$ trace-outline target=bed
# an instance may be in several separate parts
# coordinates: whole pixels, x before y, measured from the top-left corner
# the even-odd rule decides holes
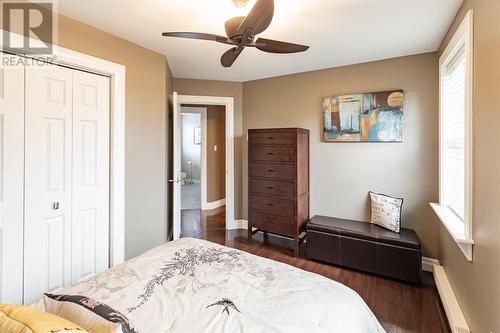
[[[155,248],[137,257],[68,288],[58,291],[57,295],[81,295],[105,304],[126,316],[136,333],[188,332],[385,332],[369,308],[357,293],[345,286],[322,276],[281,263],[203,240],[185,238]],[[43,300],[36,306],[43,309]]]

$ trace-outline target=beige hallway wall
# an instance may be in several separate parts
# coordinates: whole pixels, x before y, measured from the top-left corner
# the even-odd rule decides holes
[[[473,220],[473,236],[475,243],[472,263],[468,262],[445,228],[441,226],[440,239],[440,261],[444,265],[446,273],[460,304],[462,310],[473,332],[500,332],[500,326],[500,266],[500,207],[498,201],[500,197],[500,132],[497,127],[500,122],[500,105],[498,101],[500,94],[500,0],[466,0],[465,1],[440,49],[441,54],[470,8],[474,10],[474,58],[474,114],[473,118],[474,144],[474,182],[473,199],[474,203]]]
[[[162,55],[67,17],[59,16],[59,45],[74,50],[121,64],[126,65],[126,122],[125,133],[126,137],[125,158],[125,255],[127,259],[135,256],[165,241],[167,232],[166,227],[167,202],[165,181],[167,156],[166,155],[167,139],[166,132],[167,126],[166,111],[173,84],[172,77],[166,58]]]
[[[234,200],[235,204],[235,219],[240,219],[243,217],[242,208],[242,156],[242,149],[241,151],[242,142],[246,136],[243,132],[242,127],[243,97],[243,84],[238,82],[216,81],[205,80],[183,79],[175,78],[173,90],[182,95],[220,96],[225,97],[233,97],[234,99],[234,149],[235,182],[234,189],[235,196]]]
[[[225,134],[225,106],[209,106],[207,108],[207,202],[214,202],[225,198],[225,182],[226,171],[225,161],[226,163]],[[217,151],[214,150],[214,146],[217,146]]]
[[[243,130],[245,134],[249,128],[282,127],[303,127],[311,130],[311,213],[346,218],[369,221],[369,210],[368,191],[374,191],[404,198],[403,216],[402,221],[404,227],[415,229],[422,241],[425,256],[437,258],[438,254],[438,224],[428,203],[438,198],[438,134],[437,130],[438,116],[438,83],[436,54],[432,53],[350,66],[247,82],[243,86]],[[329,95],[383,91],[393,89],[405,89],[404,143],[321,143],[322,117],[322,98]],[[245,218],[247,213],[247,144],[246,139],[243,146],[243,209]]]

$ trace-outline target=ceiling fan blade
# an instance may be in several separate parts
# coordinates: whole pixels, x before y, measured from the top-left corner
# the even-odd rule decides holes
[[[236,47],[232,48],[226,52],[225,52],[221,58],[221,64],[225,67],[231,67],[232,65],[241,53],[243,51],[244,47],[240,46],[241,47]]]
[[[263,38],[259,38],[255,43],[247,46],[254,46],[260,50],[265,52],[272,53],[296,53],[303,52],[309,49],[309,46],[302,45],[273,40]]]
[[[227,37],[219,36],[219,35],[203,33],[191,32],[166,32],[161,34],[163,35],[161,36],[172,37],[183,38],[192,39],[203,40],[214,41],[226,44],[233,44]]]
[[[251,35],[254,36],[261,33],[266,30],[269,26],[273,18],[274,14],[274,0],[258,0],[254,6],[246,17],[241,23],[237,30],[237,35],[243,35],[247,30],[251,30]]]

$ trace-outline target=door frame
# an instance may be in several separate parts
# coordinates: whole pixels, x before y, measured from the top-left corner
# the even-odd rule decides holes
[[[112,267],[124,262],[125,230],[125,93],[126,66],[122,65],[52,44],[53,51],[51,56],[54,64],[110,77],[110,242],[109,265]],[[20,34],[10,33],[11,40],[18,45],[23,43],[26,38]],[[3,44],[4,30],[0,29],[0,50],[7,53],[16,54]],[[17,54],[20,58],[41,59],[39,55],[28,55]],[[28,38],[33,43],[37,43],[34,39]],[[33,61],[30,65],[37,62]]]
[[[202,106],[209,105],[219,105],[225,107],[225,124],[226,146],[226,218],[226,229],[229,230],[238,229],[238,226],[234,218],[235,214],[234,185],[235,181],[234,164],[234,97],[205,96],[185,95],[178,95],[178,101],[179,107],[183,104],[198,105]],[[205,180],[206,178],[206,166],[205,171],[202,170],[202,179],[204,171],[205,172]],[[202,203],[203,201],[203,189],[202,191]],[[206,198],[206,187],[205,189],[205,200]]]

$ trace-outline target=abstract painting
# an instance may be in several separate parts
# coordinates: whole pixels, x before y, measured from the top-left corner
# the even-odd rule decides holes
[[[324,116],[323,137],[324,142],[403,142],[403,116],[404,94],[403,90],[395,90],[391,91],[325,97],[323,103]]]

